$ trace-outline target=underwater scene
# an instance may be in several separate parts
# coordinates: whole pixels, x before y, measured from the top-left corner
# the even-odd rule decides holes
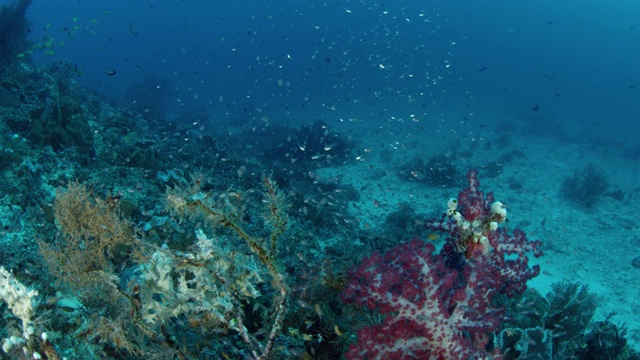
[[[637,1],[540,1],[188,0],[0,0],[0,359],[305,359],[504,359],[640,359],[640,134],[640,6]]]

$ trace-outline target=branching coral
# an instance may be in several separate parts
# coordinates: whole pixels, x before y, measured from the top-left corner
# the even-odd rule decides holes
[[[272,278],[271,284],[277,291],[272,304],[275,314],[266,343],[262,344],[249,334],[242,324],[242,317],[238,315],[237,322],[231,326],[239,331],[245,341],[252,349],[252,354],[255,359],[266,359],[272,349],[276,336],[280,332],[286,309],[285,301],[288,295],[288,290],[284,282],[284,278],[276,263],[276,241],[286,229],[288,220],[286,213],[287,204],[284,196],[270,179],[265,177],[263,181],[264,190],[265,222],[271,229],[269,236],[265,238],[254,237],[245,231],[239,222],[242,211],[239,200],[239,194],[233,193],[228,193],[223,196],[214,197],[213,194],[201,192],[198,180],[190,187],[177,186],[167,190],[168,207],[175,213],[184,216],[203,218],[211,225],[230,229],[236,236],[245,241],[247,246],[260,262],[268,271]]]

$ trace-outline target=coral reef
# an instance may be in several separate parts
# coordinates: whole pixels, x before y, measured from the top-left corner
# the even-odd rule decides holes
[[[396,168],[372,163],[377,147],[363,147],[368,162],[355,164],[367,178],[367,182],[351,182],[338,167],[352,160],[355,144],[351,136],[320,121],[295,128],[270,124],[266,113],[244,111],[232,120],[211,119],[207,113],[187,113],[173,120],[164,119],[166,100],[173,92],[155,93],[137,107],[117,108],[79,86],[77,66],[60,61],[39,67],[13,51],[12,60],[0,66],[0,169],[4,178],[0,185],[0,314],[0,359],[88,359],[336,359],[345,355],[352,358],[392,353],[401,357],[445,357],[547,358],[550,348],[555,359],[590,359],[589,354],[617,354],[619,359],[631,359],[634,354],[626,344],[626,328],[610,321],[592,322],[593,296],[576,283],[559,284],[546,298],[526,287],[526,281],[538,273],[527,261],[529,255],[539,255],[539,243],[528,241],[521,230],[506,230],[507,207],[481,192],[475,171],[468,174],[469,187],[449,202],[446,216],[416,207],[418,197],[375,203],[375,216],[363,216],[377,191],[394,191],[393,187],[373,187],[369,181],[394,182],[389,176]],[[471,145],[463,152],[461,142],[453,154],[413,159],[400,168],[403,178],[439,188],[456,185],[460,157],[480,162],[483,175],[496,175],[523,154],[513,151],[487,163],[475,156],[482,145]],[[385,149],[384,143],[379,157],[400,161],[405,153]],[[16,10],[30,1],[16,1],[6,9]],[[507,182],[512,189],[523,187],[513,178]],[[624,193],[617,191],[606,195],[623,200]],[[385,254],[369,256],[359,267],[355,265],[373,251]],[[144,87],[164,80],[146,78]],[[249,116],[260,122],[246,124]]]
[[[5,115],[4,120],[8,130],[28,139],[36,146],[51,146],[54,151],[58,152],[68,149],[74,149],[86,164],[95,154],[94,133],[89,122],[94,119],[98,109],[92,106],[91,96],[75,82],[70,80],[77,76],[77,69],[72,65],[60,61],[53,64],[46,70],[26,64],[22,65],[23,71],[18,71],[18,65],[4,68],[2,85],[20,104],[14,108],[0,108]]]

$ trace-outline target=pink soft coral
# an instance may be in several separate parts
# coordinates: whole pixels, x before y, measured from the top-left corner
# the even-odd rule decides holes
[[[351,345],[346,355],[348,359],[468,359],[483,358],[488,336],[500,325],[502,309],[494,307],[493,296],[500,293],[508,295],[519,294],[526,288],[526,282],[540,272],[538,267],[529,268],[526,253],[532,252],[539,257],[538,242],[529,242],[522,231],[516,230],[511,237],[504,228],[490,229],[488,224],[493,215],[490,208],[493,198],[478,191],[477,171],[470,171],[468,177],[470,186],[459,194],[460,211],[477,222],[476,236],[481,231],[490,245],[487,251],[475,252],[469,256],[466,248],[461,250],[460,243],[470,234],[455,220],[448,218],[427,223],[427,227],[447,231],[450,235],[439,254],[435,254],[435,245],[418,240],[397,246],[383,255],[374,254],[350,272],[350,279],[343,294],[344,301],[367,307],[386,315],[382,323],[359,329],[357,342]]]

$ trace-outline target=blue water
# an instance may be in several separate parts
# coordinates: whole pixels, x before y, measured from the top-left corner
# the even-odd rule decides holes
[[[34,0],[27,10],[30,43],[15,51],[0,51],[0,215],[0,285],[13,290],[19,283],[39,291],[32,316],[23,323],[9,296],[0,297],[0,357],[54,353],[72,359],[215,359],[354,359],[392,348],[384,344],[393,316],[405,316],[394,336],[423,343],[403,353],[418,359],[437,356],[513,354],[512,334],[522,334],[517,346],[531,346],[530,357],[593,359],[587,350],[640,345],[638,283],[640,232],[637,217],[640,194],[640,4],[636,1],[409,1],[221,0],[155,1]],[[553,318],[540,315],[552,309],[542,297],[560,297],[567,281],[588,285],[582,294],[565,296],[567,304],[580,297],[583,307],[560,306]],[[422,334],[433,326],[454,340],[430,342]],[[499,302],[477,293],[477,289],[510,295]],[[488,198],[474,198],[477,175]],[[559,340],[574,317],[583,322],[566,331],[573,336]],[[610,329],[608,341],[587,342]],[[65,216],[82,223],[76,233]],[[462,313],[465,323],[446,320]],[[516,259],[509,246],[528,256]],[[490,211],[495,198],[501,214]],[[480,272],[495,283],[473,277]]]
[[[446,112],[456,121],[472,114],[486,124],[514,117],[519,121],[542,122],[566,129],[571,134],[587,134],[625,143],[634,143],[640,126],[640,77],[638,73],[640,41],[639,6],[634,1],[600,2],[538,1],[534,2],[416,1],[278,1],[267,2],[255,1],[135,1],[111,1],[107,4],[90,1],[35,1],[28,13],[33,23],[32,39],[51,36],[65,45],[55,47],[56,56],[76,63],[84,74],[81,81],[102,94],[121,98],[128,88],[150,77],[170,88],[169,112],[189,111],[212,114],[228,111],[228,105],[256,108],[273,113],[304,107],[313,114],[334,106],[344,110],[356,102],[374,109],[402,107],[408,113],[428,115]],[[42,54],[35,59],[46,62],[53,58]],[[68,30],[78,26],[70,38]],[[114,69],[116,76],[106,75]]]

